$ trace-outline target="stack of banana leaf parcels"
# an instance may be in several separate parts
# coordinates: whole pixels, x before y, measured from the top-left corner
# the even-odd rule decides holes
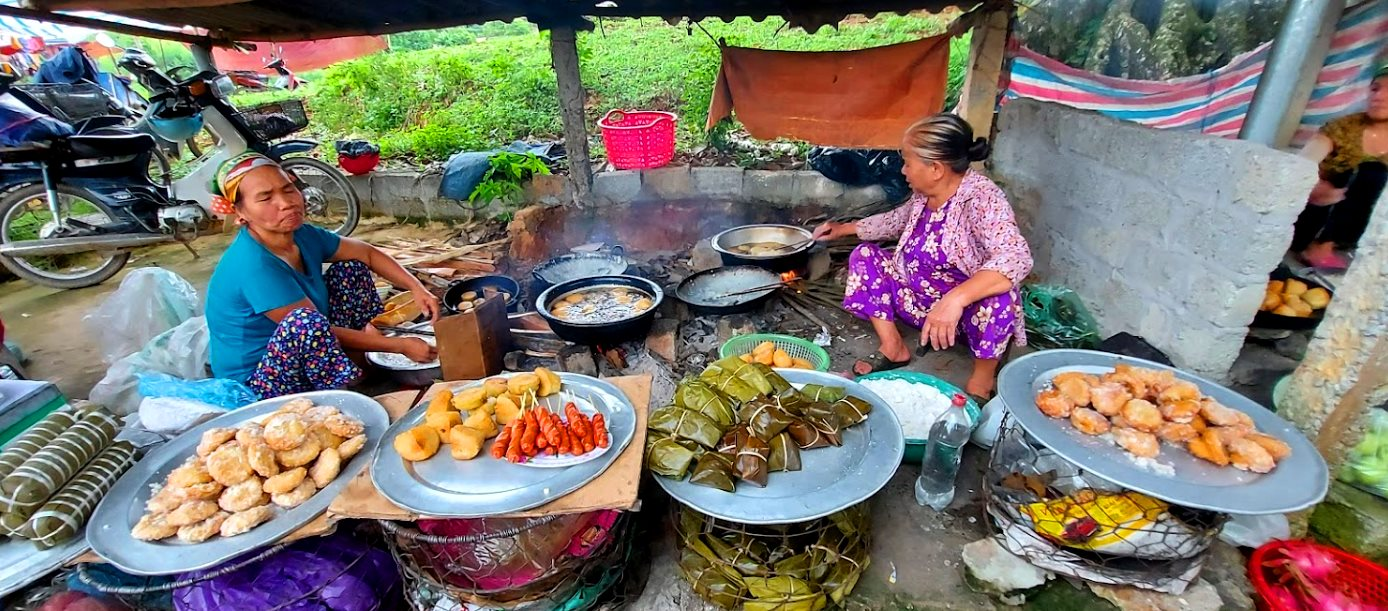
[[[673,404],[657,410],[649,417],[646,464],[653,473],[680,481],[692,471],[690,482],[734,493],[738,481],[765,488],[771,471],[801,471],[801,451],[842,445],[842,430],[866,421],[872,405],[848,394],[843,387],[807,385],[798,390],[767,365],[745,362],[734,356],[715,361],[696,378],[687,379],[678,384]]]
[[[678,530],[681,574],[703,599],[726,609],[740,608],[744,611],[820,611],[830,604],[840,605],[851,592],[869,563],[868,511],[865,503],[817,520],[793,525],[752,527],[740,526],[709,518],[687,507],[678,512]]]

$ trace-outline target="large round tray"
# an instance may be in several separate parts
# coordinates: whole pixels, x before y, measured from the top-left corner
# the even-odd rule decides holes
[[[1329,486],[1327,465],[1312,443],[1286,421],[1251,400],[1214,382],[1154,362],[1096,351],[1061,349],[1036,352],[1016,359],[1003,368],[999,377],[999,394],[1010,413],[1034,439],[1081,468],[1118,485],[1179,505],[1228,513],[1254,515],[1292,512],[1310,507],[1324,498]],[[1201,392],[1226,406],[1249,414],[1260,431],[1277,437],[1290,445],[1293,453],[1268,474],[1257,474],[1215,465],[1196,458],[1184,450],[1164,443],[1156,462],[1175,469],[1171,477],[1139,465],[1121,448],[1104,440],[1077,432],[1067,419],[1050,419],[1035,407],[1034,397],[1058,374],[1069,370],[1101,374],[1112,370],[1117,363],[1173,371],[1177,377],[1197,384]]]
[[[361,394],[345,391],[317,391],[265,400],[240,408],[193,428],[151,452],[119,479],[98,506],[87,526],[86,536],[94,552],[122,570],[138,575],[162,575],[213,567],[248,551],[272,544],[302,527],[320,515],[367,463],[389,424],[387,414],[379,403]],[[154,484],[162,484],[170,471],[195,452],[203,432],[212,428],[233,426],[274,412],[284,403],[295,398],[306,398],[317,404],[337,407],[345,414],[361,420],[366,428],[367,444],[342,468],[338,477],[303,504],[288,510],[276,508],[276,517],[246,533],[233,537],[216,537],[198,544],[186,544],[173,539],[160,542],[140,541],[131,536],[131,529],[142,516]]]
[[[606,453],[593,460],[563,468],[541,469],[527,467],[492,458],[489,451],[496,439],[489,440],[478,457],[467,461],[454,460],[445,447],[426,461],[411,463],[402,459],[390,442],[380,444],[371,463],[371,477],[378,491],[396,505],[423,516],[453,518],[475,518],[519,512],[542,505],[576,490],[599,476],[621,455],[634,436],[636,424],[634,406],[616,386],[596,378],[570,373],[560,373],[563,387],[559,394],[540,399],[548,407],[559,410],[568,400],[589,401],[605,415],[612,444]],[[393,424],[386,434],[387,440],[423,421],[428,402],[414,408]],[[458,390],[479,386],[482,381],[462,385]]]
[[[829,373],[796,369],[775,369],[792,385],[817,384],[846,388],[849,394],[869,402],[873,408],[866,421],[842,431],[843,446],[806,450],[801,453],[802,470],[793,472],[775,472],[770,474],[765,489],[749,484],[739,484],[733,493],[691,483],[658,476],[656,480],[674,499],[707,515],[744,524],[781,524],[802,522],[826,516],[866,500],[878,492],[896,472],[904,451],[904,440],[901,426],[892,408],[876,394],[857,383]]]

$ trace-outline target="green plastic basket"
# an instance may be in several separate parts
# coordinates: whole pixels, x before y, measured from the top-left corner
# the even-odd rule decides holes
[[[960,389],[947,381],[924,373],[910,371],[890,370],[863,375],[855,379],[860,382],[864,380],[903,380],[927,385],[935,388],[947,397],[951,397],[957,394],[963,394],[966,399],[965,409],[971,419],[971,426],[977,426],[981,418],[981,410],[975,401]],[[906,446],[902,462],[908,462],[919,463],[923,457],[925,447],[928,440],[920,439],[906,438],[905,442]]]
[[[720,358],[724,358],[751,353],[756,346],[766,341],[771,341],[780,349],[785,350],[791,357],[804,359],[812,364],[815,370],[825,372],[829,371],[830,361],[828,353],[822,348],[809,341],[792,336],[780,334],[748,334],[731,338],[720,347],[719,354]]]

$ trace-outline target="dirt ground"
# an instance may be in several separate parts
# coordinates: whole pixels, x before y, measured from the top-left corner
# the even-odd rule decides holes
[[[0,318],[4,321],[6,339],[17,342],[28,360],[26,371],[31,379],[52,381],[68,398],[85,398],[90,390],[104,375],[108,364],[104,363],[98,349],[97,332],[83,321],[83,317],[94,310],[112,293],[131,270],[155,265],[173,271],[188,281],[202,294],[214,268],[234,235],[227,233],[201,237],[191,244],[200,257],[196,258],[179,244],[157,246],[137,251],[126,268],[115,277],[96,287],[66,291],[37,286],[21,280],[14,280],[0,284]],[[390,218],[372,217],[363,220],[353,237],[369,240],[388,237],[441,239],[450,235],[451,229],[444,225],[402,224]]]

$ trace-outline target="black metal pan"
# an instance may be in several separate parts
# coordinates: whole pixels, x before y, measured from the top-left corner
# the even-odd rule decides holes
[[[1324,309],[1314,311],[1310,317],[1294,317],[1275,314],[1269,311],[1258,311],[1250,326],[1256,328],[1282,330],[1300,330],[1313,329],[1318,326],[1324,316]],[[1307,284],[1309,288],[1323,288],[1330,292],[1333,300],[1334,290],[1314,280],[1294,275],[1284,267],[1280,267],[1270,275],[1270,280],[1279,280],[1296,279]]]
[[[629,264],[624,255],[622,246],[614,246],[608,252],[572,253],[554,257],[536,267],[531,271],[536,283],[533,289],[538,292],[546,288],[572,280],[602,276],[611,276],[622,275],[627,271]]]
[[[731,296],[727,294],[761,286],[769,286],[781,281],[779,274],[758,266],[742,266],[720,267],[699,272],[680,282],[675,291],[676,297],[688,305],[693,312],[701,314],[731,314],[752,311],[762,306],[779,289],[773,288],[751,293]]]
[[[663,292],[657,284],[647,279],[635,276],[614,275],[577,279],[554,285],[540,294],[536,301],[536,311],[548,322],[551,329],[558,337],[574,343],[607,346],[626,341],[644,338],[649,332],[664,296]],[[637,289],[650,295],[653,303],[649,309],[633,317],[603,323],[575,323],[559,319],[550,312],[553,303],[568,294],[580,289],[599,286],[622,286]]]

